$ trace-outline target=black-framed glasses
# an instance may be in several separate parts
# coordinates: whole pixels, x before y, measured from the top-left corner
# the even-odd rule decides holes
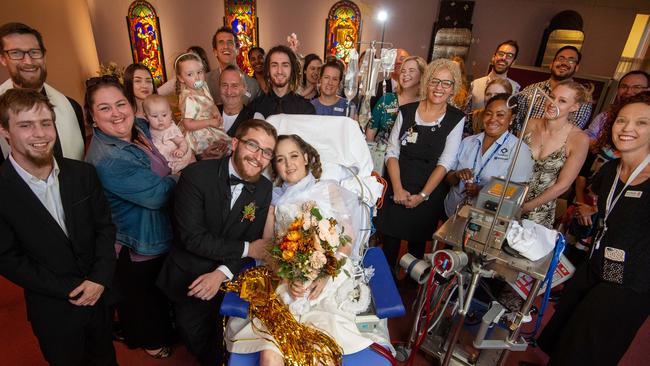
[[[273,159],[274,155],[274,151],[271,149],[267,148],[265,149],[261,147],[256,143],[250,140],[247,140],[239,139],[244,145],[245,148],[249,151],[253,153],[256,153],[261,150],[262,151],[262,155],[265,159],[269,160]]]
[[[555,61],[564,62],[565,62],[571,65],[574,65],[578,63],[578,60],[575,58],[569,57],[569,58],[562,56],[560,56],[556,58]]]
[[[97,85],[101,83],[114,83],[121,84],[119,78],[113,75],[103,75],[101,76],[94,77],[88,78],[85,82],[86,89],[87,88]]]
[[[496,54],[498,57],[508,59],[506,60],[510,60],[514,59],[515,54],[510,52],[498,51],[497,50]]]
[[[435,88],[441,85],[443,89],[447,90],[454,86],[454,81],[450,80],[443,80],[435,78],[434,78],[429,81],[428,85],[433,88]]]
[[[2,52],[6,53],[11,60],[20,60],[24,59],[25,55],[27,54],[33,59],[40,59],[44,57],[44,51],[38,47],[34,49],[30,49],[25,51],[24,50],[16,49],[5,50]]]

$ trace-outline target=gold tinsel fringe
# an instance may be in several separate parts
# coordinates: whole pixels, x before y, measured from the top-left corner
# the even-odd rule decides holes
[[[224,285],[226,291],[239,292],[241,298],[250,302],[249,319],[258,318],[273,338],[273,341],[283,354],[286,366],[315,366],[332,364],[338,366],[342,365],[342,350],[330,336],[321,331],[298,322],[290,312],[288,308],[275,294],[271,281],[272,274],[270,270],[264,267],[255,267],[245,271],[237,276],[237,279]]]

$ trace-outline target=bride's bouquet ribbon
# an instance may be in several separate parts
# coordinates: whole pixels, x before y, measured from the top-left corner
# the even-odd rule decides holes
[[[249,302],[249,318],[254,327],[253,319],[257,317],[267,330],[257,329],[272,336],[271,340],[283,354],[287,366],[314,366],[332,363],[338,366],[342,365],[342,350],[332,337],[317,329],[298,322],[291,313],[286,305],[276,296],[271,280],[273,274],[267,267],[253,267],[239,274],[235,280],[224,284],[225,291],[238,292],[241,298]]]

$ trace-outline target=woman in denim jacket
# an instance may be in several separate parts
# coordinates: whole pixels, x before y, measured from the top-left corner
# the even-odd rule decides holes
[[[166,160],[157,150],[152,142],[146,121],[135,118],[133,107],[129,102],[119,81],[111,76],[90,78],[86,83],[85,109],[87,122],[93,126],[94,134],[85,160],[95,166],[111,207],[112,217],[118,231],[115,244],[118,261],[114,283],[121,297],[117,309],[127,345],[132,348],[141,347],[154,358],[164,358],[169,356],[172,329],[168,301],[155,285],[155,281],[172,241],[172,229],[167,206],[175,184]]]

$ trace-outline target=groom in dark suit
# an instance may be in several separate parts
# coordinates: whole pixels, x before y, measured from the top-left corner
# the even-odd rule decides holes
[[[261,174],[271,161],[277,137],[276,129],[265,121],[252,119],[244,122],[240,125],[232,141],[233,156],[215,160],[203,160],[184,169],[176,188],[174,210],[176,243],[172,248],[158,278],[158,285],[171,300],[174,306],[177,328],[185,344],[202,365],[221,365],[223,352],[222,348],[223,326],[219,311],[222,295],[218,290],[223,282],[232,278],[250,258],[261,259],[265,257],[268,240],[261,239],[271,199],[272,183]]]
[[[8,140],[12,148],[7,160],[0,168],[0,274],[24,289],[27,315],[45,358],[51,365],[117,365],[111,335],[111,319],[103,293],[113,278],[115,262],[115,229],[110,219],[110,209],[94,169],[90,164],[63,158],[54,158],[53,151],[57,135],[53,107],[48,98],[36,91],[25,89],[9,89],[0,99],[0,136]]]

